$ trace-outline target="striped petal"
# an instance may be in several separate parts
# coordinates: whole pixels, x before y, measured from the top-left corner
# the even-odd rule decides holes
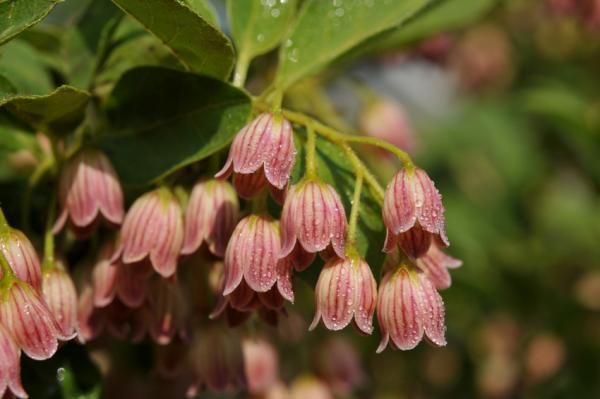
[[[315,305],[316,311],[315,316],[309,330],[315,329],[321,317],[326,327],[331,330],[340,330],[347,326],[353,318],[354,309],[356,305],[356,281],[354,278],[353,265],[351,260],[346,260],[335,258],[329,261],[325,264],[317,282],[315,290],[316,294],[316,301]]]
[[[289,180],[294,163],[296,154],[293,137],[292,126],[288,120],[272,116],[273,120],[270,135],[270,152],[265,159],[264,169],[266,177],[270,184],[279,189],[283,189]]]
[[[257,292],[266,292],[274,285],[277,279],[277,269],[278,255],[280,251],[280,237],[277,222],[267,217],[254,215],[249,217],[247,236],[243,248],[243,261],[244,279],[253,290]]]
[[[7,388],[16,396],[21,398],[25,398],[29,397],[22,386],[20,375],[20,350],[10,333],[0,323],[0,397],[5,397],[4,394]]]
[[[0,238],[0,251],[7,261],[15,274],[22,280],[26,282],[39,291],[41,288],[41,282],[42,278],[39,258],[35,249],[27,237],[21,231],[10,228]]]
[[[422,303],[422,315],[424,327],[424,331],[429,341],[437,346],[445,346],[447,342],[445,338],[444,304],[442,298],[428,278],[423,273],[419,273],[419,278],[421,287]]]
[[[74,283],[68,273],[60,266],[56,266],[44,274],[42,287],[43,297],[51,313],[58,324],[58,337],[63,340],[69,340],[77,335],[77,294]]]
[[[251,218],[248,217],[241,220],[236,227],[229,242],[225,253],[224,264],[224,273],[225,277],[223,295],[229,295],[238,287],[242,280],[244,273],[244,251],[246,246],[246,242],[248,238],[249,230],[248,225]]]
[[[375,310],[377,298],[377,287],[375,279],[369,266],[363,259],[355,261],[354,270],[354,277],[356,280],[356,297],[354,313],[355,323],[359,330],[366,334],[371,334],[373,330],[373,317]]]

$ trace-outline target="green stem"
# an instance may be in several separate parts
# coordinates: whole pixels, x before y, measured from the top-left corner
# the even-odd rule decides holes
[[[361,195],[363,180],[363,172],[359,169],[356,173],[356,179],[354,191],[352,199],[352,206],[350,216],[348,229],[347,234],[347,251],[351,253],[347,254],[350,256],[352,252],[356,252],[355,246],[356,244],[356,237],[358,218],[360,209]]]
[[[0,231],[5,230],[6,230],[10,227],[7,221],[2,208],[0,206]]]
[[[309,178],[315,178],[317,175],[317,171],[315,159],[316,145],[316,135],[311,125],[306,126],[307,130],[306,153],[306,171],[305,175]]]
[[[237,61],[234,73],[233,84],[234,86],[242,88],[244,86],[247,75],[248,70],[250,61],[249,57],[242,53],[241,53]]]
[[[22,227],[25,232],[29,231],[30,229],[31,200],[34,189],[47,172],[52,169],[54,162],[54,157],[49,156],[40,163],[29,177],[23,199],[21,210],[21,217]]]
[[[56,195],[52,195],[52,198],[49,205],[48,210],[45,232],[44,237],[44,258],[42,266],[42,270],[44,271],[52,268],[54,264],[55,243],[54,242],[53,225],[56,218]]]

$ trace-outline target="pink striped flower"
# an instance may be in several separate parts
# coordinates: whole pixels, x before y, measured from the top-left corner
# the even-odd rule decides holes
[[[102,246],[99,252],[98,257],[92,271],[93,303],[95,307],[104,307],[112,302],[116,294],[119,268],[117,266],[121,264],[118,262],[110,262],[114,252],[115,244],[113,240],[109,240]]]
[[[253,395],[264,395],[275,385],[278,380],[279,373],[278,358],[277,352],[273,346],[269,342],[264,339],[244,339],[242,346],[244,361],[244,366],[248,392]]]
[[[340,197],[333,187],[325,183],[312,180],[304,180],[290,189],[287,196],[282,210],[281,221],[282,248],[279,255],[283,257],[287,256],[292,252],[297,241],[309,254],[324,250],[331,244],[336,254],[341,258],[345,258],[345,239],[347,227],[346,215]]]
[[[77,313],[78,299],[76,290],[73,282],[70,276],[64,269],[62,263],[57,261],[52,269],[45,272],[43,276],[42,289],[43,296],[48,307],[58,324],[60,334],[63,338],[70,339],[77,335]]]
[[[0,298],[0,319],[5,327],[15,339],[15,343],[30,357],[35,360],[44,360],[53,356],[57,349],[58,345],[57,339],[70,339],[71,337],[62,335],[58,324],[39,293],[26,283],[18,279],[14,279],[5,288]]]
[[[93,340],[99,336],[105,328],[106,322],[106,315],[105,308],[98,308],[94,307],[93,298],[94,295],[92,285],[86,282],[80,289],[81,293],[79,298],[77,310],[78,328],[78,341],[82,343]]]
[[[225,278],[223,295],[230,295],[240,284],[243,279],[254,292],[266,292],[275,284],[280,277],[278,270],[278,256],[280,249],[280,240],[278,222],[266,216],[250,215],[239,222],[234,231],[227,247],[224,260],[224,270]]]
[[[7,388],[16,396],[22,398],[26,398],[29,397],[22,386],[20,376],[20,349],[14,341],[11,335],[1,323],[0,325],[0,398],[3,398]]]
[[[214,177],[221,178],[226,178],[234,172],[234,187],[243,189],[237,193],[245,197],[254,195],[268,184],[280,190],[285,188],[290,177],[296,154],[294,143],[291,123],[280,116],[275,116],[269,113],[263,113],[239,132],[232,143],[226,164]],[[254,175],[252,179],[245,178],[246,175]]]
[[[184,231],[180,205],[176,198],[168,188],[163,187],[145,194],[136,200],[129,210],[124,220],[121,232],[121,245],[113,257],[113,262],[120,255],[122,262],[126,264],[139,262],[148,257],[155,271],[164,277],[169,277],[175,273],[179,254],[183,244]]]
[[[418,168],[406,170],[406,168],[398,172],[386,190],[383,209],[383,219],[387,229],[387,233],[384,251],[391,252],[398,243],[406,253],[413,258],[417,258],[425,254],[433,241],[444,247],[449,245],[445,232],[442,199],[433,182],[423,170]]]
[[[314,330],[321,319],[327,328],[334,331],[343,329],[354,319],[355,326],[365,334],[371,334],[373,330],[372,320],[375,309],[377,290],[376,283],[369,265],[362,258],[350,259],[331,258],[324,266],[319,277],[315,290],[315,315],[309,330]]]
[[[0,253],[5,257],[14,273],[22,280],[26,282],[39,291],[41,288],[41,283],[42,277],[41,272],[40,261],[36,251],[27,237],[20,231],[6,225],[0,227]],[[3,272],[0,269],[0,278]]]
[[[419,267],[431,281],[438,290],[449,288],[451,285],[451,277],[448,269],[458,268],[462,265],[462,261],[446,254],[441,250],[437,244],[433,243],[425,255],[415,260],[415,264]]]
[[[100,151],[89,149],[84,149],[67,162],[61,174],[59,184],[59,202],[62,210],[54,226],[54,233],[58,233],[64,226],[68,219],[76,229],[84,229],[92,225],[97,221],[100,214],[112,224],[118,225],[122,222],[124,213],[123,204],[123,193],[117,176],[108,158]]]
[[[235,191],[228,182],[217,180],[202,180],[195,185],[191,193],[185,217],[185,236],[182,254],[191,254],[199,248],[202,242],[206,242],[209,249],[213,254],[220,257],[224,255],[225,249],[239,216],[239,203]]]
[[[377,352],[380,353],[384,350],[391,338],[393,346],[402,350],[410,350],[417,346],[422,339],[424,334],[435,346],[446,346],[444,315],[444,305],[441,297],[425,274],[402,265],[388,271],[384,276],[380,286],[377,307],[377,314],[382,336]]]

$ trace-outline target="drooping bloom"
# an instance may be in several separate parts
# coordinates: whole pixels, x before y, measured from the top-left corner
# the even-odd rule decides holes
[[[348,259],[332,258],[324,266],[319,277],[315,290],[315,315],[309,330],[315,329],[321,317],[326,327],[331,330],[339,330],[345,328],[353,319],[357,328],[365,334],[371,334],[373,330],[372,318],[375,310],[377,291],[376,283],[369,265],[361,258]]]
[[[41,290],[41,283],[42,279],[40,261],[36,251],[27,237],[20,231],[6,225],[1,227],[0,238],[0,252],[8,262],[11,268],[17,277],[29,284],[37,290]],[[2,276],[2,272],[0,269],[0,276]]]
[[[114,252],[114,244],[113,240],[109,240],[101,247],[95,264],[92,270],[93,301],[94,307],[104,307],[111,303],[116,295],[119,270],[118,266],[121,262],[110,262]]]
[[[448,269],[457,268],[462,265],[462,261],[445,254],[435,242],[430,247],[426,254],[415,260],[415,264],[419,267],[431,281],[438,290],[445,289],[451,286],[451,277]]]
[[[166,186],[145,194],[136,200],[129,210],[124,220],[121,232],[121,243],[113,258],[113,262],[120,255],[123,263],[127,264],[139,262],[148,257],[155,271],[165,277],[169,277],[175,273],[179,254],[183,244],[184,231],[180,205],[172,192]]]
[[[377,306],[377,314],[382,336],[381,342],[377,350],[378,354],[383,351],[391,339],[393,346],[402,350],[414,349],[425,335],[435,346],[446,346],[444,315],[444,305],[441,297],[425,274],[402,265],[387,271],[380,285]]]
[[[199,248],[202,242],[206,242],[209,249],[213,254],[222,257],[224,254],[227,243],[238,219],[239,211],[239,203],[235,191],[229,183],[219,180],[204,180],[197,183],[192,190],[185,217],[185,236],[182,254],[191,254]]]
[[[331,244],[336,254],[341,258],[345,258],[345,239],[347,227],[346,215],[340,197],[333,187],[325,183],[312,180],[305,180],[292,187],[288,193],[283,207],[281,219],[282,249],[279,257],[286,257],[292,252],[297,240],[308,253],[314,253],[324,250]]]
[[[131,308],[139,308],[148,297],[149,289],[149,281],[152,271],[151,266],[146,262],[140,262],[132,264],[124,264],[117,262],[115,266],[117,268],[116,285],[116,295],[123,304]]]
[[[94,294],[91,284],[86,282],[80,289],[81,294],[79,298],[77,311],[78,325],[78,340],[82,343],[93,340],[101,334],[106,324],[106,313],[104,308],[96,308],[94,305],[93,299]]]
[[[21,280],[15,279],[5,289],[0,299],[0,319],[5,327],[14,338],[16,344],[30,357],[35,360],[44,360],[53,356],[58,346],[57,338],[70,339],[69,335],[64,337],[60,332],[60,328],[40,294],[29,285]]]
[[[383,219],[387,229],[387,233],[384,251],[391,252],[398,243],[406,253],[413,258],[417,258],[425,254],[433,241],[444,247],[449,245],[444,226],[443,208],[441,197],[434,184],[424,170],[418,168],[410,169],[405,168],[398,172],[386,190],[383,209]]]
[[[160,345],[166,345],[170,343],[177,333],[184,334],[186,309],[185,301],[181,293],[181,288],[176,282],[158,278],[153,281],[152,290],[148,299],[148,303],[150,312],[150,320],[149,331],[150,335],[155,342]]]
[[[7,388],[16,396],[22,398],[26,398],[29,397],[22,386],[20,376],[20,349],[14,341],[11,335],[1,323],[0,325],[0,398],[3,398]]]
[[[254,395],[263,395],[267,393],[271,387],[275,385],[278,379],[279,372],[278,367],[278,358],[276,350],[269,342],[264,339],[243,339],[242,347],[244,358],[244,365],[248,392]]]
[[[77,316],[78,298],[74,283],[69,275],[64,269],[64,267],[60,261],[55,261],[56,265],[51,269],[45,272],[43,276],[42,290],[44,299],[49,309],[58,325],[61,336],[70,339],[77,335]]]
[[[112,224],[118,225],[122,222],[124,213],[122,189],[117,176],[108,158],[102,152],[88,148],[81,151],[67,162],[61,174],[59,184],[59,202],[62,209],[53,229],[54,233],[58,233],[64,226],[68,219],[76,229],[84,229],[92,225],[97,221],[100,214]]]
[[[277,281],[280,277],[278,270],[278,256],[280,249],[280,240],[278,222],[266,216],[250,215],[239,222],[233,233],[226,250],[224,262],[224,270],[225,278],[223,295],[230,295],[240,284],[243,279],[254,292],[267,292]]]
[[[263,113],[242,129],[236,136],[231,146],[227,161],[223,168],[214,176],[218,178],[226,178],[234,172],[234,186],[245,188],[244,192],[237,191],[241,196],[252,196],[262,188],[269,185],[280,190],[285,188],[290,177],[291,171],[294,164],[296,152],[293,139],[292,127],[290,122],[282,117],[267,113]],[[238,176],[253,175],[251,182],[246,181],[240,182]]]
[[[359,122],[361,130],[367,135],[384,140],[406,151],[413,151],[415,144],[415,136],[408,116],[402,105],[389,99],[381,99],[369,104],[363,111],[360,116]]]
[[[243,356],[239,337],[230,329],[217,327],[213,324],[204,329],[192,345],[190,360],[199,385],[204,386],[213,391],[222,392],[229,389],[242,387],[246,385]]]

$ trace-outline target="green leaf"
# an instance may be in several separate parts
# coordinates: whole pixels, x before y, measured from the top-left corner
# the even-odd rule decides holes
[[[11,39],[23,31],[37,23],[45,17],[56,4],[63,0],[5,0],[0,3],[0,44],[4,43]]]
[[[362,2],[306,0],[291,34],[280,52],[280,64],[276,81],[279,87],[285,88],[305,76],[317,72],[337,57],[355,46],[370,37],[392,27],[400,25],[432,0],[404,0],[400,1],[384,0],[379,1],[371,0],[366,0]]]
[[[105,106],[109,120],[109,130],[99,138],[99,144],[110,156],[121,179],[125,184],[137,186],[158,180],[181,167],[208,157],[226,146],[247,121],[251,110],[250,100],[244,92],[216,79],[159,67],[141,67],[126,72],[117,84],[107,100]],[[133,163],[132,154],[136,154]]]
[[[112,0],[120,7],[139,21],[148,30],[155,35],[172,50],[175,56],[191,71],[223,79],[229,77],[234,61],[234,55],[231,43],[219,30],[187,6],[175,0],[156,0],[149,2],[142,0]]]
[[[499,0],[443,0],[433,4],[426,10],[416,18],[410,21],[404,26],[393,29],[389,32],[382,33],[380,37],[373,38],[373,45],[370,49],[379,51],[396,48],[431,36],[440,33],[446,32],[460,28],[476,21],[493,8]]]
[[[35,129],[48,133],[55,134],[60,134],[70,132],[83,120],[85,108],[90,98],[89,94],[70,86],[63,85],[51,93],[46,95],[14,96],[0,102],[0,109],[5,109],[21,120],[27,123]]]
[[[240,59],[250,60],[256,56],[265,53],[278,45],[287,31],[295,13],[296,5],[296,0],[280,0],[268,1],[251,0],[245,1],[227,0],[228,14],[232,35],[238,51]]]
[[[44,67],[44,63],[40,59],[36,52],[29,44],[18,39],[10,42],[0,47],[0,73],[9,79],[19,95],[30,95],[50,92],[53,88],[51,77],[48,70]]]
[[[0,102],[16,94],[16,89],[12,83],[4,76],[0,74]]]
[[[377,277],[383,263],[384,257],[382,250],[385,239],[385,229],[382,218],[381,207],[377,200],[373,195],[368,185],[363,183],[359,216],[357,228],[357,245],[360,255],[365,258]],[[343,202],[347,217],[350,217],[351,205],[355,184],[355,177],[352,165],[338,146],[318,136],[316,142],[316,160],[319,177],[334,187],[339,194]],[[292,181],[295,183],[301,179],[305,170],[305,135],[298,134],[296,144],[298,152],[296,164],[292,176]],[[319,268],[311,268],[303,274],[311,284],[317,282]]]
[[[188,6],[191,9],[206,20],[211,23],[215,26],[218,26],[218,20],[215,11],[211,5],[208,0],[181,0],[181,2]]]

